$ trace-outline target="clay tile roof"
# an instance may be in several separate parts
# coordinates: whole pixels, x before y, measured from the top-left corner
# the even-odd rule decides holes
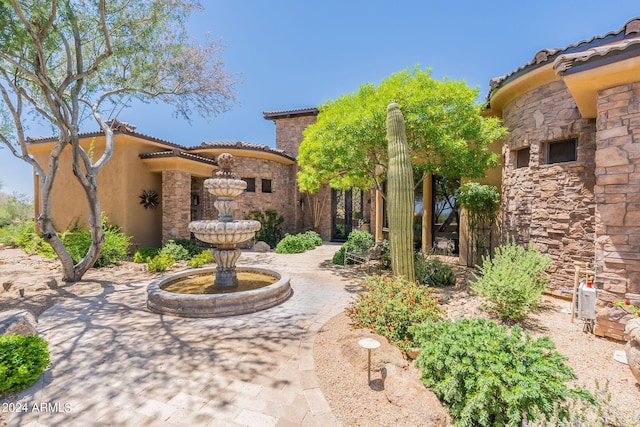
[[[312,107],[314,108],[309,108],[289,110],[269,111],[262,112],[264,119],[268,120],[272,120],[282,118],[288,118],[298,116],[305,116],[314,115],[314,116],[318,114],[318,108]]]
[[[610,32],[600,36],[595,36],[590,39],[571,44],[563,48],[543,49],[537,52],[531,61],[505,75],[490,80],[490,90],[486,99],[490,99],[493,91],[509,81],[536,68],[555,61],[554,68],[558,67],[555,71],[560,72],[566,69],[567,61],[585,61],[596,56],[603,56],[613,51],[626,49],[630,46],[640,43],[636,38],[640,38],[640,17],[635,17],[630,20],[622,27],[619,30]]]
[[[235,142],[203,142],[198,146],[190,147],[189,150],[207,149],[205,148],[239,149],[253,151],[261,151],[275,154],[295,161],[295,158],[289,155],[282,150],[270,147],[262,144],[249,143],[237,141]]]
[[[123,122],[116,120],[111,120],[106,122],[115,133],[127,134],[141,138],[150,141],[162,144],[172,148],[187,149],[187,147],[167,140],[165,140],[141,133],[135,132],[136,126],[129,123]],[[37,137],[27,137],[26,140],[29,143],[45,143],[59,140],[57,136],[39,136]],[[78,134],[80,138],[88,138],[101,136],[105,134],[101,130],[96,132],[87,132]]]
[[[195,154],[186,152],[176,149],[173,150],[170,150],[140,154],[139,157],[141,159],[162,158],[173,157],[179,157],[192,160],[210,164],[217,165],[215,159],[208,158]]]

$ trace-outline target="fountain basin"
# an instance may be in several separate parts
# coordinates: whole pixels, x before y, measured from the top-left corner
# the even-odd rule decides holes
[[[246,241],[252,239],[257,231],[261,228],[260,222],[253,220],[238,220],[230,222],[225,222],[214,220],[205,220],[201,221],[194,221],[189,223],[188,228],[199,240],[211,243],[220,244],[234,244]]]
[[[290,278],[288,274],[262,268],[248,267],[237,267],[237,273],[245,272],[262,274],[271,276],[275,279],[275,283],[254,290],[216,294],[183,294],[166,291],[162,288],[169,283],[192,276],[207,275],[216,275],[216,266],[194,270],[187,270],[171,274],[154,281],[147,286],[147,307],[153,312],[183,317],[200,318],[228,316],[251,313],[269,308],[281,303],[290,297],[293,292],[290,285]]]
[[[224,178],[210,178],[204,181],[204,187],[211,191],[212,188],[219,197],[234,198],[242,194],[247,186],[246,182],[244,180]]]

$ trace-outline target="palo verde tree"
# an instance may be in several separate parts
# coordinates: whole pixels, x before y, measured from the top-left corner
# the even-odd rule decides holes
[[[429,173],[453,178],[485,176],[487,167],[497,165],[497,156],[488,150],[489,144],[504,135],[505,130],[498,119],[481,115],[483,106],[477,103],[478,90],[468,87],[464,81],[439,81],[431,78],[430,71],[415,67],[392,74],[376,86],[370,83],[362,85],[356,92],[339,97],[320,106],[316,123],[306,128],[299,152],[298,162],[300,167],[298,175],[299,188],[303,191],[315,192],[324,184],[329,184],[332,188],[345,189],[356,187],[363,189],[376,188],[384,194],[382,184],[385,180],[389,161],[385,126],[387,105],[396,101],[402,109],[413,168],[417,183]]]
[[[188,119],[193,112],[205,117],[217,114],[229,108],[235,100],[233,88],[237,78],[225,72],[219,44],[210,40],[201,45],[188,37],[185,25],[190,12],[200,7],[197,2],[189,0],[1,0],[0,6],[0,92],[3,101],[0,105],[0,139],[16,157],[30,164],[39,178],[41,205],[37,224],[43,236],[51,245],[61,261],[66,281],[78,281],[97,259],[104,243],[100,204],[97,194],[97,173],[110,160],[113,150],[113,133],[108,122],[116,117],[110,112],[117,111],[134,99],[146,102],[156,100],[175,106],[176,114]],[[93,243],[84,257],[76,265],[58,237],[53,222],[51,195],[62,152],[69,147],[72,153],[73,173],[83,189],[89,209],[89,225]],[[57,137],[46,164],[39,164],[29,153],[26,135],[27,125],[33,120],[49,123]],[[97,123],[106,136],[106,147],[103,153],[89,153],[79,145],[79,131],[86,121]]]

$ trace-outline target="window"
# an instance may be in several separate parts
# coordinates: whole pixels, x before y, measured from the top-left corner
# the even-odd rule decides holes
[[[244,180],[247,183],[246,192],[255,192],[256,190],[255,182],[255,178],[246,178],[244,177],[240,179]]]
[[[547,164],[559,163],[564,162],[568,162],[577,160],[577,148],[578,142],[576,137],[569,139],[551,142],[547,143]]]
[[[272,181],[269,179],[263,179],[261,180],[262,188],[262,193],[272,193]]]
[[[525,147],[527,148],[523,148],[516,151],[516,168],[520,168],[527,167],[529,166],[530,154],[530,147]]]

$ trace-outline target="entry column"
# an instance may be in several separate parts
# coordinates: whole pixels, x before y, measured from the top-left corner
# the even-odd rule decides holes
[[[183,171],[170,170],[162,172],[162,187],[163,191],[162,200],[162,243],[165,244],[168,240],[181,239],[190,239],[190,233],[188,229],[188,225],[191,220],[191,214],[190,210],[191,200],[191,174]]]

